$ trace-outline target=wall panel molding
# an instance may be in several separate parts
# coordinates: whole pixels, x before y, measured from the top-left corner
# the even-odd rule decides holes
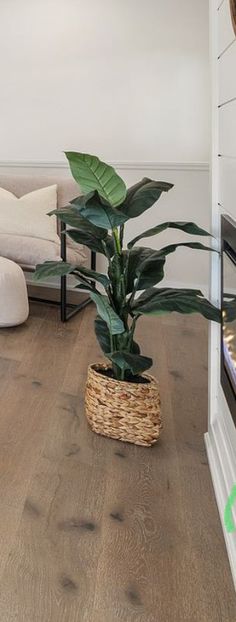
[[[137,161],[110,161],[111,165],[120,170],[143,170],[141,171],[160,170],[193,171],[200,171],[205,172],[209,171],[209,163],[205,162],[177,162]],[[26,160],[24,161],[0,161],[0,168],[8,169],[58,169],[69,170],[67,162],[47,161],[32,161]]]

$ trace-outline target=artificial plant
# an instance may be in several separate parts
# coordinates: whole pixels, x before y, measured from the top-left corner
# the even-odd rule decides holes
[[[64,223],[70,227],[65,233],[75,242],[86,245],[89,249],[103,255],[107,261],[107,269],[106,274],[95,271],[80,265],[72,265],[66,262],[46,262],[36,267],[35,280],[56,275],[73,274],[78,281],[77,288],[88,291],[97,308],[98,315],[95,320],[95,332],[102,350],[111,363],[113,376],[118,380],[137,380],[141,373],[152,366],[152,358],[141,355],[140,348],[134,338],[137,321],[142,315],[157,316],[173,311],[186,314],[198,312],[210,320],[220,321],[220,311],[207,300],[199,290],[159,287],[164,275],[164,269],[167,256],[181,247],[209,251],[213,249],[198,242],[186,242],[168,245],[158,250],[140,245],[140,241],[156,235],[169,228],[180,230],[190,235],[209,236],[209,233],[192,222],[164,222],[141,233],[124,245],[124,231],[127,221],[138,217],[155,204],[163,192],[169,191],[174,185],[145,178],[127,190],[124,182],[114,169],[94,156],[75,152],[66,152],[72,174],[83,193],[72,201],[69,206],[52,212]]]

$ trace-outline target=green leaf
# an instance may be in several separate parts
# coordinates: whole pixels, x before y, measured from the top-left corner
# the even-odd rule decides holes
[[[33,280],[37,281],[54,276],[63,276],[72,273],[76,268],[76,266],[62,261],[58,262],[50,261],[46,261],[45,263],[36,265],[36,269],[33,275]]]
[[[166,288],[156,289],[158,288],[153,288],[148,290],[137,299],[135,301],[132,306],[132,314],[135,316],[140,314],[145,315],[162,315],[163,313],[174,312],[178,312],[183,314],[187,314],[197,312],[199,313],[208,319],[219,322],[221,321],[221,312],[208,301],[199,290]]]
[[[164,272],[165,256],[160,255],[159,251],[144,247],[137,247],[126,254],[126,279],[127,283],[126,290],[127,294],[133,291],[134,285],[137,291],[157,284],[164,278]],[[138,282],[134,282],[138,279]]]
[[[108,278],[105,274],[100,273],[86,267],[78,265],[75,270],[79,275],[82,274],[82,276],[86,277],[102,284],[105,289],[109,288],[110,282]]]
[[[127,195],[126,197],[128,202],[130,202],[133,197],[139,189],[143,188],[144,186],[148,184],[152,181],[150,178],[144,177],[138,182],[127,189]]]
[[[140,347],[138,343],[133,340],[131,345],[130,352],[134,354],[140,354]]]
[[[129,352],[135,354],[140,354],[140,348],[138,344],[133,339],[133,337],[131,341],[131,333],[129,329],[128,328],[125,332],[120,335],[116,335],[116,350]]]
[[[209,247],[197,242],[190,242],[188,243],[183,243],[171,244],[165,247],[164,247],[158,251],[160,257],[165,257],[171,253],[175,252],[177,248],[181,247],[185,247],[197,250],[201,250],[215,252],[219,252],[217,251],[211,247]]]
[[[109,330],[106,322],[98,316],[97,316],[94,323],[95,327],[95,333],[98,341],[102,350],[105,354],[108,354],[111,350],[111,340]]]
[[[137,273],[138,267],[145,259],[151,255],[151,249],[143,247],[139,247],[128,251],[124,251],[123,253],[125,260],[125,267],[126,289],[126,295],[132,292],[134,287],[134,283],[137,277]]]
[[[200,250],[215,251],[210,247],[208,247],[197,242],[190,242],[188,243],[181,243],[168,245],[157,251],[147,247],[139,247],[133,248],[126,253],[126,266],[127,294],[133,291],[135,280],[137,277],[140,281],[135,286],[137,291],[157,284],[164,278],[164,265],[166,256],[173,252],[180,247],[185,247]]]
[[[109,203],[114,206],[117,206],[124,201],[126,194],[126,187],[124,182],[121,178],[111,166],[103,162],[97,157],[89,154],[74,152],[64,152],[67,158],[69,163],[72,175],[85,194],[90,191],[95,190]]]
[[[139,374],[150,368],[152,366],[153,362],[151,358],[127,352],[121,351],[117,351],[109,354],[109,359],[118,366],[121,370],[130,372],[130,374],[135,375]]]
[[[55,214],[61,221],[70,226],[75,228],[66,231],[66,233],[71,239],[77,243],[86,245],[89,249],[106,255],[103,242],[104,243],[110,256],[114,255],[114,243],[112,238],[104,228],[98,227],[93,224],[84,218],[76,206],[69,206],[66,208],[55,210],[53,210],[49,215]]]
[[[78,280],[80,281],[78,285],[75,286],[75,289],[79,289],[83,291],[87,291],[90,293],[95,291],[93,285],[85,280],[85,278],[83,281],[83,278],[78,276],[79,275],[75,275]]]
[[[99,239],[103,239],[106,235],[104,229],[97,227],[86,220],[82,216],[78,207],[69,205],[69,206],[61,209],[57,209],[50,212],[49,211],[49,215],[55,215],[63,222],[87,234],[90,234],[95,237]]]
[[[191,222],[170,222],[170,221],[161,224],[149,229],[142,233],[137,236],[128,243],[128,249],[132,248],[136,242],[144,238],[147,238],[162,232],[168,228],[177,229],[185,232],[191,235],[210,236],[210,233],[199,227],[195,223]]]
[[[135,286],[137,291],[151,287],[161,282],[164,277],[164,272],[165,258],[160,258],[158,252],[154,252],[137,267],[136,273],[138,281],[137,285]]]
[[[128,190],[126,199],[123,203],[118,209],[129,218],[134,218],[139,216],[153,205],[161,196],[162,192],[166,192],[170,190],[174,185],[169,183],[156,181],[146,178],[143,179],[143,180]]]
[[[108,327],[111,334],[119,334],[123,333],[125,329],[122,321],[111,306],[110,306],[108,297],[100,294],[99,292],[94,292],[94,291],[90,294],[93,301],[95,302],[99,316],[105,321]]]
[[[157,251],[154,250],[147,247],[137,247],[130,250],[128,255],[129,257],[127,271],[127,294],[133,291],[134,286],[137,291],[149,287],[151,287],[159,283],[164,277],[164,268],[166,257],[180,247],[187,247],[192,249],[213,251],[212,247],[207,247],[199,243],[188,243],[171,244]],[[134,283],[137,277],[138,282]]]
[[[103,239],[99,239],[94,237],[90,234],[76,229],[69,229],[66,233],[73,241],[79,244],[82,244],[86,246],[91,250],[106,255],[105,246],[109,256],[112,257],[114,254],[114,244],[112,236],[107,235]],[[104,233],[106,231],[103,229]]]
[[[82,217],[97,227],[102,228],[107,230],[112,229],[123,224],[128,218],[126,215],[119,211],[115,208],[101,200],[98,193],[94,192],[85,205],[82,204],[80,208],[77,203],[77,207]]]
[[[73,206],[77,207],[79,210],[85,207],[87,203],[95,194],[95,190],[93,190],[85,194],[81,194],[70,201],[70,204]]]

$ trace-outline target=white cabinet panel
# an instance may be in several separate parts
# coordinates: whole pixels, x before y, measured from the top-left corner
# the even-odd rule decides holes
[[[233,98],[236,98],[236,38],[234,42],[230,47],[220,58],[218,61],[219,65],[219,105]]]
[[[221,157],[219,161],[219,201],[225,211],[230,214],[236,219],[236,158],[227,158]]]
[[[218,26],[219,40],[218,53],[221,54],[224,49],[234,40],[235,36],[232,24],[230,9],[230,5],[229,0],[224,0],[223,4],[220,7],[218,11]]]
[[[225,156],[236,157],[236,99],[234,101],[219,108],[219,153]]]

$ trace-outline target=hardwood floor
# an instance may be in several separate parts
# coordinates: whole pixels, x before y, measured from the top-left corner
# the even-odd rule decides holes
[[[236,620],[236,601],[208,467],[203,438],[207,423],[207,324],[195,315],[189,318],[171,315],[163,319],[140,322],[139,333],[144,352],[154,357],[155,365],[153,372],[160,379],[164,428],[161,440],[154,448],[148,449],[104,439],[92,433],[88,427],[83,412],[83,394],[88,362],[101,359],[92,328],[94,310],[92,306],[64,326],[58,321],[56,308],[32,305],[29,321],[22,327],[0,330],[0,461],[1,465],[0,488],[0,622],[232,622]]]

